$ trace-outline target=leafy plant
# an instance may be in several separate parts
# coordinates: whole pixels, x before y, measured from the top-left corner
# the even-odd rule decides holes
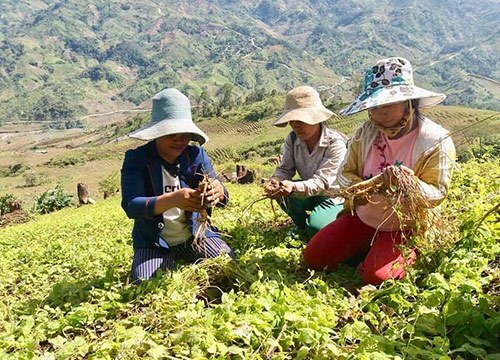
[[[32,210],[37,213],[44,214],[59,210],[65,207],[71,206],[73,201],[73,196],[69,194],[65,193],[61,185],[57,185],[54,189],[48,190],[44,192],[39,196],[35,198]]]
[[[0,176],[4,177],[15,176],[23,173],[30,168],[30,167],[24,164],[18,163],[8,166],[1,166],[0,169]]]
[[[103,193],[104,200],[105,199],[112,196],[113,196],[119,192],[120,190],[120,178],[119,173],[116,171],[111,173],[100,181],[99,182],[99,191]]]
[[[2,216],[8,213],[10,213],[21,208],[20,202],[14,195],[9,193],[9,194],[4,195],[0,196],[0,216]]]
[[[25,181],[25,187],[32,187],[40,185],[42,182],[42,181],[41,177],[34,172],[27,172],[23,174],[23,177]]]
[[[495,158],[500,156],[500,136],[496,135],[484,136],[478,137],[478,142],[468,148],[464,151],[459,152],[458,157],[459,162],[466,162],[472,159],[482,159]]]
[[[259,186],[227,184],[232,199],[226,210],[215,209],[211,219],[237,254],[238,262],[220,258],[178,267],[170,272],[137,286],[127,285],[132,249],[129,238],[133,227],[120,207],[120,199],[114,198],[91,207],[67,209],[38,218],[27,224],[0,229],[0,249],[3,259],[0,263],[0,289],[3,295],[0,310],[0,358],[52,358],[71,359],[92,358],[157,359],[161,358],[198,359],[462,359],[496,359],[499,352],[498,337],[500,323],[498,297],[499,215],[495,207],[499,200],[499,160],[469,161],[457,169],[443,212],[449,216],[449,232],[457,239],[453,249],[444,248],[422,254],[404,280],[387,281],[379,287],[362,287],[353,267],[342,266],[330,273],[310,271],[303,265],[301,244],[288,234],[290,227],[279,207],[274,214],[268,201],[256,203],[246,215],[242,210],[263,191]]]

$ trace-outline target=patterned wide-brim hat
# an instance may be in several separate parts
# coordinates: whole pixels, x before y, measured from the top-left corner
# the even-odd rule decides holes
[[[366,71],[363,86],[364,91],[360,96],[347,107],[339,112],[342,115],[349,115],[381,106],[412,100],[418,100],[418,107],[423,108],[436,105],[444,100],[446,96],[443,94],[430,91],[414,85],[412,66],[407,59],[400,57],[393,57],[378,61],[376,64]]]
[[[186,96],[176,89],[170,88],[160,92],[153,97],[151,119],[149,124],[128,135],[131,137],[143,140],[153,140],[166,135],[170,135],[182,133],[188,133],[192,134],[192,140],[196,141],[201,145],[208,141],[208,136],[202,130],[198,128],[192,120],[190,101]]]
[[[299,86],[289,91],[286,96],[284,112],[274,121],[273,125],[280,127],[285,127],[289,121],[300,121],[311,125],[323,122],[330,118],[334,113],[328,109],[323,105],[318,92],[313,88],[309,86]]]

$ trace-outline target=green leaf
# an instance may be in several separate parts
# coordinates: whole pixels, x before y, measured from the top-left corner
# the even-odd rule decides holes
[[[55,348],[62,348],[63,346],[67,341],[67,339],[59,335],[54,338],[49,339],[48,342]]]
[[[316,339],[317,333],[312,329],[308,328],[300,329],[300,333],[298,341],[302,344],[307,344],[312,345],[312,344],[316,343]]]
[[[234,355],[240,355],[244,353],[244,349],[240,347],[235,345],[230,345],[228,349],[228,352]]]
[[[35,323],[33,316],[24,316],[19,327],[19,331],[24,337],[28,337],[31,333]]]
[[[156,359],[163,358],[165,354],[166,356],[168,353],[168,349],[164,346],[155,344],[147,351],[147,355],[151,356],[154,359]]]
[[[487,353],[484,349],[477,347],[475,347],[469,344],[464,344],[459,348],[452,351],[451,353],[461,353],[463,352],[468,353],[474,356],[478,359],[485,359],[489,358]]]
[[[298,351],[295,359],[299,360],[306,359],[310,349],[306,346],[302,346]]]

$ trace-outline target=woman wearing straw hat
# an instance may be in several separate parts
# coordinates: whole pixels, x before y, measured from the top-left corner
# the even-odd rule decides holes
[[[416,192],[425,205],[424,212],[442,202],[446,195],[455,158],[455,148],[447,131],[421,114],[418,109],[435,105],[444,100],[445,95],[426,90],[414,85],[412,68],[408,60],[400,57],[393,57],[379,61],[365,73],[363,93],[340,114],[350,115],[367,109],[369,120],[357,129],[349,143],[347,156],[342,164],[337,178],[341,189],[347,189],[352,185],[381,174],[382,189],[391,189],[403,188],[403,182],[413,183]],[[412,264],[417,254],[414,249],[409,249],[409,254],[403,257],[400,247],[415,228],[400,220],[396,213],[409,211],[403,206],[396,210],[379,192],[364,200],[358,198],[345,202],[345,210],[338,218],[313,237],[304,251],[305,262],[312,269],[334,269],[338,264],[361,255],[366,256],[358,268],[366,284],[378,284],[387,279],[399,279],[406,275],[405,267]]]
[[[307,236],[311,237],[320,229],[335,219],[336,215],[342,208],[343,199],[339,198],[332,199],[328,196],[333,190],[338,168],[345,155],[347,138],[342,134],[325,127],[324,122],[332,116],[333,112],[324,107],[317,91],[310,86],[299,86],[287,93],[284,112],[273,124],[280,127],[290,125],[292,129],[286,139],[281,163],[275,170],[273,176],[267,189],[274,189],[277,185],[279,190],[274,190],[267,195],[280,200],[280,206],[291,218],[299,229],[305,230]],[[292,180],[297,172],[300,180]]]
[[[232,250],[221,238],[215,227],[208,225],[200,241],[193,242],[193,237],[199,224],[200,211],[204,209],[198,185],[205,173],[215,179],[214,169],[203,147],[189,145],[190,140],[196,141],[201,145],[208,140],[207,135],[196,126],[192,120],[190,103],[188,98],[176,89],[165,89],[153,97],[152,116],[150,123],[128,136],[148,141],[147,144],[126,152],[121,174],[122,192],[122,206],[129,218],[135,219],[132,233],[134,253],[131,275],[133,281],[137,283],[150,278],[160,269],[164,271],[173,268],[175,260],[182,259],[193,262],[200,258],[215,257],[225,253],[234,258]],[[215,180],[206,200],[213,205],[222,206],[227,203],[228,193],[219,180]]]

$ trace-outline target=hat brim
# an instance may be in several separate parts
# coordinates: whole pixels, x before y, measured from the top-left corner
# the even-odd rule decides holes
[[[163,136],[184,133],[189,133],[193,135],[192,140],[196,141],[201,145],[207,142],[209,138],[205,133],[194,124],[191,119],[168,119],[149,124],[128,135],[130,137],[147,141],[159,138]]]
[[[396,86],[381,88],[374,91],[369,94],[365,92],[363,93],[347,107],[340,111],[340,115],[350,115],[377,107],[412,100],[419,100],[419,108],[424,108],[436,105],[443,101],[447,96],[443,94],[434,92],[412,85],[396,85]]]
[[[320,123],[325,121],[329,119],[334,113],[326,108],[324,107],[315,107],[313,108],[301,108],[290,110],[284,112],[274,121],[273,125],[280,127],[284,127],[291,121],[300,121],[312,125]]]

